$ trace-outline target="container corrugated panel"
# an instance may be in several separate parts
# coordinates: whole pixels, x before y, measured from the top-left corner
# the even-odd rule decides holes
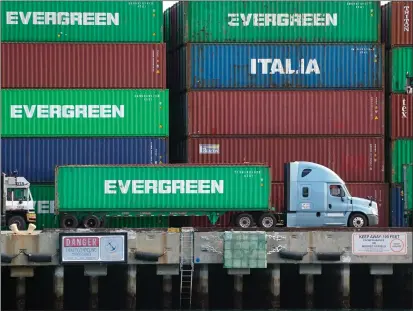
[[[183,54],[172,61],[180,62],[180,70],[185,76],[181,78],[181,90],[200,89],[329,89],[383,89],[384,46],[380,44],[189,44],[178,51]],[[176,76],[175,72],[171,72],[172,76]],[[343,67],[347,70],[338,70]]]
[[[393,48],[390,52],[390,64],[391,92],[396,93],[405,93],[406,79],[406,74],[408,71],[411,77],[413,74],[413,46],[411,47],[403,47]]]
[[[28,181],[33,183],[40,182],[54,182],[55,170],[55,165],[77,164],[81,165],[100,164],[153,164],[168,163],[168,158],[167,154],[168,142],[168,138],[140,138],[135,138],[3,138],[1,142],[1,156],[2,170],[7,173],[17,169],[20,175],[25,177]]]
[[[379,227],[389,227],[389,184],[385,183],[346,183],[351,195],[363,198],[367,198],[368,196],[372,196],[378,204],[379,214]],[[282,213],[284,210],[284,183],[272,183],[271,204],[276,210],[278,212]],[[216,226],[226,228],[234,227],[231,223],[231,218],[234,214],[234,212],[228,212],[221,216]],[[192,217],[191,224],[194,227],[213,227],[207,217]]]
[[[401,139],[399,140],[395,140],[391,142],[391,165],[392,169],[391,174],[391,183],[403,183],[403,164],[413,164],[413,139]],[[407,175],[406,177],[408,181],[413,181],[413,166],[410,166],[407,171]]]
[[[394,46],[400,46],[413,45],[413,1],[392,1],[383,6],[382,7],[382,41],[385,42],[387,47]]]
[[[333,170],[346,182],[384,182],[384,138],[374,137],[366,137],[360,138],[354,137],[336,138],[332,137],[324,138],[281,137],[271,138],[256,137],[248,138],[235,138],[209,137],[207,138],[190,138],[180,146],[183,154],[187,153],[187,162],[208,164],[223,163],[268,163],[272,169],[272,181],[281,183],[284,179],[284,163],[294,161],[308,161],[321,164]]]
[[[404,196],[403,185],[397,184],[392,184],[391,189],[391,227],[406,227],[407,225],[407,218],[404,211]]]
[[[54,188],[55,190],[54,184],[36,184],[30,183],[30,189],[34,202],[34,206],[36,213],[36,229],[40,230],[46,228],[59,228],[59,221],[55,218],[54,211],[54,205],[55,195]]]
[[[2,13],[2,41],[27,42],[163,42],[163,16],[162,3],[158,1],[131,2],[125,1],[3,1],[1,9]]]
[[[390,96],[391,126],[391,131],[390,135],[392,139],[403,138],[413,138],[413,95],[401,94],[393,94]]]
[[[192,211],[225,211],[237,209],[262,210],[268,210],[270,198],[270,170],[268,166],[260,165],[182,166],[97,166],[59,166],[56,171],[56,210],[62,211],[89,211],[93,210],[110,211],[124,211],[122,210],[149,212]]]
[[[227,212],[220,217],[214,227],[210,222],[207,216],[192,216],[190,222],[191,226],[200,228],[215,227],[228,228],[233,227],[232,218],[235,212]],[[283,212],[284,208],[284,183],[271,183],[271,206],[276,208],[277,212]]]
[[[385,121],[385,100],[384,91],[248,91],[193,91],[185,94],[183,100],[185,104],[188,126],[187,135],[374,135],[378,136],[384,135]]]
[[[60,43],[56,44],[8,43],[2,43],[1,48],[2,88],[136,88],[166,88],[166,49],[165,44],[71,44]]]
[[[174,11],[176,15],[173,19],[172,29],[176,36],[170,47],[174,48],[187,42],[198,43],[213,42],[217,43],[228,42],[245,42],[249,43],[264,42],[308,42],[312,43],[339,42],[380,42],[380,3],[372,1],[360,2],[358,6],[350,2],[330,1],[236,1],[194,1],[184,2],[177,3]]]
[[[169,103],[168,90],[150,90],[146,89],[126,90],[115,89],[107,90],[90,90],[78,89],[74,90],[40,89],[3,89],[1,93],[2,101],[2,137],[40,137],[69,136],[169,136]]]

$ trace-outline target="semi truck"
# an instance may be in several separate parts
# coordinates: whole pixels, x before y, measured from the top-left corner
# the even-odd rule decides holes
[[[378,225],[378,211],[377,204],[371,197],[367,199],[352,197],[343,181],[335,172],[324,166],[314,163],[297,161],[284,164],[284,176],[285,205],[283,212],[278,212],[271,202],[271,180],[270,167],[262,164],[216,165],[196,165],[192,164],[172,165],[73,165],[57,166],[55,170],[55,215],[59,216],[61,228],[75,228],[79,227],[94,228],[104,227],[107,217],[176,216],[207,216],[213,226],[225,212],[235,212],[232,221],[235,227],[248,228],[256,226],[268,229],[278,226],[298,227],[346,226],[355,228]]]
[[[18,229],[21,230],[25,229],[29,223],[36,223],[36,216],[34,208],[34,202],[30,190],[30,183],[23,177],[18,177],[18,172],[14,171],[9,177],[4,173],[1,174],[1,226],[9,226],[16,223]]]

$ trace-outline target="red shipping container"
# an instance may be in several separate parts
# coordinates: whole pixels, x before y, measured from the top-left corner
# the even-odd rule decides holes
[[[272,168],[272,181],[277,182],[283,182],[283,175],[284,163],[295,161],[308,161],[318,163],[328,167],[334,171],[346,182],[384,182],[384,138],[374,137],[365,137],[359,138],[355,137],[337,138],[331,137],[325,138],[317,137],[309,138],[285,137],[265,138],[261,137],[243,138],[224,138],[220,137],[198,138],[191,137],[183,145],[183,153],[187,155],[187,162],[208,164],[219,163],[241,163],[245,162],[260,163],[268,163]]]
[[[392,139],[403,138],[413,138],[413,119],[412,115],[413,109],[413,95],[401,94],[391,94],[390,98],[391,124],[391,133],[390,135]]]
[[[388,3],[382,7],[382,41],[385,42],[387,47],[392,46],[404,46],[413,45],[413,2],[411,1],[393,1]]]
[[[7,88],[166,88],[166,44],[72,44],[58,43],[54,44],[26,43],[2,43],[1,47],[2,87]]]
[[[182,95],[188,97],[182,99],[180,103],[187,103],[187,135],[354,135],[372,135],[379,136],[384,135],[385,123],[385,102],[384,91],[193,91]]]
[[[379,216],[379,227],[389,227],[389,184],[385,183],[347,183],[346,185],[350,193],[354,197],[366,198],[371,195],[378,204]],[[284,183],[273,183],[271,196],[272,204],[277,210],[277,212],[283,212],[284,206]],[[221,216],[216,225],[218,227],[226,228],[233,227],[231,224],[231,218],[234,212],[228,212]],[[212,227],[212,226],[207,217],[197,217],[193,216],[191,220],[191,225],[194,227]]]

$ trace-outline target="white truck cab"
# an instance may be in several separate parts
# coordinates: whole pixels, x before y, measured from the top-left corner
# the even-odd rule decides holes
[[[15,171],[12,176],[6,176],[6,174],[2,173],[1,180],[1,196],[2,226],[16,224],[19,230],[24,230],[28,223],[36,223],[36,216],[34,208],[34,202],[30,190],[30,183],[23,177],[17,177],[17,171]]]
[[[373,198],[365,199],[356,197],[352,197],[344,182],[335,172],[324,166],[315,163],[298,161],[285,164],[285,205],[287,216],[287,227],[307,227],[346,226],[359,228],[361,227],[378,225],[378,210],[377,203],[373,201]]]

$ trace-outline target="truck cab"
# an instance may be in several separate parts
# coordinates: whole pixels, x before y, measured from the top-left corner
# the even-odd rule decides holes
[[[373,201],[373,198],[365,199],[356,197],[352,197],[344,182],[335,172],[324,166],[310,162],[299,162],[286,163],[284,168],[285,180],[285,206],[288,227],[307,227],[344,226],[360,228],[361,227],[378,225],[378,210],[377,203]]]
[[[1,180],[1,206],[2,226],[16,224],[19,230],[24,230],[27,226],[28,223],[36,223],[36,216],[34,208],[34,202],[30,190],[30,183],[23,177],[18,177],[16,170],[12,176],[6,176],[6,174],[2,173]]]

